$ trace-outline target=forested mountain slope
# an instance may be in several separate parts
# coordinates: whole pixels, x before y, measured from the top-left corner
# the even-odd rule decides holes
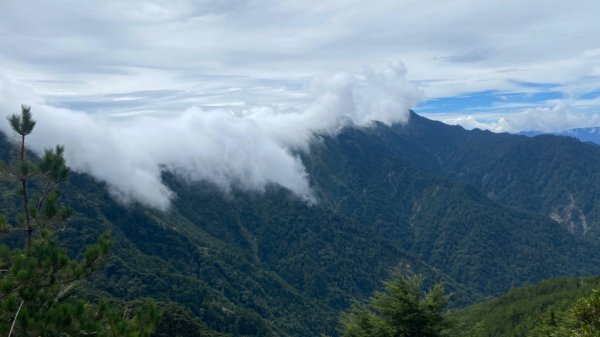
[[[433,137],[439,127],[439,137],[448,137],[447,145],[452,144],[464,130],[433,122],[413,116],[412,124],[390,128],[380,125],[371,129],[348,129],[336,138],[323,140],[311,150],[311,156],[305,159],[315,186],[323,201],[333,210],[367,225],[418,256],[429,264],[447,273],[456,280],[486,294],[499,294],[512,286],[542,279],[551,275],[595,272],[595,268],[588,263],[598,258],[590,243],[581,242],[553,220],[528,210],[509,208],[493,201],[481,192],[459,179],[452,180],[442,169],[442,159],[432,155],[431,145],[418,136],[410,136],[411,128],[425,130]],[[415,167],[425,167],[427,171]]]
[[[563,277],[543,281],[543,282],[525,287],[512,289],[505,294],[451,313],[451,317],[457,321],[452,335],[462,336],[464,332],[474,328],[479,329],[479,335],[494,337],[524,337],[530,335],[533,330],[549,320],[559,320],[575,303],[579,298],[589,296],[600,284],[600,277]]]
[[[583,157],[596,153],[585,145],[561,138],[538,138],[531,144],[522,137],[464,130],[432,122],[414,115],[409,125],[389,127],[378,125],[367,129],[347,128],[336,137],[317,137],[308,153],[299,153],[307,169],[318,203],[310,205],[277,186],[271,186],[263,193],[248,193],[234,190],[226,194],[206,182],[193,184],[168,172],[163,175],[164,181],[177,195],[169,212],[162,212],[135,205],[120,205],[110,198],[103,185],[84,174],[72,174],[61,194],[77,214],[61,234],[66,246],[73,251],[87,242],[92,242],[103,229],[110,228],[115,242],[111,259],[90,285],[95,292],[130,299],[146,296],[182,304],[182,315],[196,316],[206,333],[253,336],[313,336],[323,333],[335,335],[338,315],[353,299],[366,297],[397,269],[423,274],[430,282],[443,281],[450,292],[453,305],[460,305],[503,292],[512,287],[558,275],[600,273],[600,255],[589,235],[581,238],[549,218],[544,210],[563,199],[559,191],[570,191],[581,182],[570,182],[562,164],[549,172],[557,186],[545,182],[531,181],[535,189],[500,183],[507,173],[535,161],[538,166],[557,149],[568,147]],[[14,206],[14,187],[3,183],[1,208],[9,213]],[[535,148],[545,149],[539,158],[526,155],[523,164],[517,162],[515,153],[527,153]],[[581,171],[578,177],[590,179],[585,187],[592,189],[596,172]],[[8,144],[3,137],[0,146],[0,157],[8,159]],[[515,182],[538,179],[534,170],[529,174],[523,173]],[[573,199],[579,206],[586,194],[573,189]],[[176,325],[162,322],[164,335]],[[524,200],[530,200],[538,207],[528,207]],[[549,195],[536,195],[541,188]],[[584,215],[592,220],[593,212]]]
[[[522,210],[535,212],[557,221],[575,235],[585,237],[592,241],[597,241],[600,234],[600,165],[600,147],[594,144],[583,143],[572,137],[541,135],[532,138],[507,134],[498,134],[487,131],[477,130],[468,131],[456,126],[450,126],[423,118],[413,113],[410,123],[406,126],[393,126],[389,144],[400,144],[409,141],[420,145],[420,152],[427,160],[412,161],[418,166],[432,172],[473,185],[491,199],[503,205]]]

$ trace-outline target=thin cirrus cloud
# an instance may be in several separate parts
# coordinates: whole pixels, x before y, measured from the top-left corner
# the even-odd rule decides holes
[[[562,1],[517,1],[489,2],[458,0],[430,3],[419,1],[327,1],[316,3],[307,2],[262,0],[256,1],[112,1],[77,3],[70,1],[34,1],[26,2],[2,2],[0,8],[0,47],[8,76],[22,81],[49,80],[72,81],[69,85],[56,82],[37,86],[46,94],[59,96],[170,89],[202,93],[205,87],[226,86],[255,87],[281,80],[288,87],[298,86],[316,74],[343,71],[357,72],[363,64],[375,64],[386,59],[402,59],[410,70],[412,79],[422,84],[429,97],[446,97],[488,90],[509,91],[515,88],[514,81],[560,84],[575,90],[583,77],[598,75],[599,36],[589,33],[600,29],[595,13],[600,12],[600,3],[590,0],[575,4]]]

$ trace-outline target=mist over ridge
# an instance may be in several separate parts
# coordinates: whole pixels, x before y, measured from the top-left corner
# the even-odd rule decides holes
[[[151,116],[141,115],[119,120],[101,115],[48,105],[32,88],[28,88],[0,79],[0,107],[5,117],[18,110],[20,104],[31,105],[38,124],[29,141],[29,146],[38,153],[56,143],[65,145],[68,165],[75,171],[88,173],[98,180],[106,183],[112,195],[121,202],[138,202],[147,206],[167,210],[174,195],[161,181],[161,170],[166,169],[192,181],[211,181],[226,191],[234,186],[246,190],[261,191],[270,183],[279,184],[309,202],[314,200],[305,168],[293,151],[306,151],[315,134],[334,135],[345,126],[368,127],[374,120],[389,124],[408,122],[410,108],[423,99],[423,94],[415,85],[406,80],[406,70],[402,62],[389,62],[379,67],[364,69],[363,74],[341,73],[313,78],[306,89],[311,99],[310,103],[291,112],[282,112],[272,106],[257,106],[238,112],[223,109],[205,110],[194,105],[182,111]],[[5,122],[1,124],[2,131],[11,135]]]

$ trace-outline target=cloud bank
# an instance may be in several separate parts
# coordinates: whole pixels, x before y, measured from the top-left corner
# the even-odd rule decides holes
[[[555,132],[561,132],[570,129],[583,127],[596,126],[600,125],[600,113],[591,114],[587,112],[579,111],[574,106],[569,106],[562,102],[559,102],[551,107],[535,107],[519,111],[499,114],[495,113],[488,114],[444,116],[445,115],[430,116],[451,125],[460,125],[467,129],[478,128],[498,132],[542,131],[550,133]]]
[[[161,180],[161,170],[166,169],[193,181],[210,181],[226,191],[234,186],[247,190],[262,191],[268,183],[278,184],[309,201],[313,199],[306,170],[294,152],[306,149],[316,133],[334,135],[345,126],[368,127],[374,120],[388,124],[407,122],[409,109],[422,99],[423,95],[417,87],[406,80],[406,70],[401,62],[390,62],[378,68],[366,68],[362,74],[342,73],[316,78],[305,88],[312,101],[301,108],[283,111],[274,106],[259,106],[235,111],[223,109],[204,110],[193,106],[181,111],[116,119],[106,116],[52,106],[31,90],[5,80],[0,80],[0,108],[4,116],[16,111],[21,103],[31,104],[38,124],[29,141],[30,148],[38,152],[57,143],[65,145],[67,163],[76,171],[89,173],[98,180],[106,182],[112,195],[122,202],[136,202],[163,210],[167,209],[174,194]],[[10,135],[7,123],[2,123],[1,128]]]
[[[600,90],[600,34],[589,33],[600,31],[600,2],[595,0],[568,1],[548,0],[508,0],[497,2],[470,0],[424,1],[358,0],[330,0],[321,2],[265,0],[143,0],[65,1],[28,0],[24,1],[0,1],[0,63],[6,76],[12,80],[32,86],[56,105],[101,113],[140,110],[184,109],[191,105],[221,104],[245,102],[286,104],[298,98],[294,87],[318,73],[345,71],[359,72],[361,64],[373,64],[383,59],[401,57],[411,71],[411,78],[419,82],[430,98],[451,97],[491,90],[500,92],[543,93],[548,89],[532,86],[525,88],[517,83],[555,83],[554,90],[565,98],[577,99],[590,92]],[[445,113],[444,106],[439,104],[427,112]],[[155,99],[143,99],[138,95],[143,90]],[[117,95],[128,95],[129,101],[117,101]],[[466,108],[480,108],[476,103]]]

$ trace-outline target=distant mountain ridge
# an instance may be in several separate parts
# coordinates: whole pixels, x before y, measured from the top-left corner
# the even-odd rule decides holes
[[[269,186],[264,193],[249,193],[233,189],[228,195],[208,183],[191,184],[167,171],[162,180],[178,195],[168,213],[133,205],[122,206],[109,197],[104,186],[85,174],[73,174],[63,189],[63,197],[77,213],[69,227],[61,233],[68,247],[76,248],[91,240],[106,227],[112,230],[115,243],[111,260],[90,286],[93,291],[126,299],[148,296],[181,305],[188,314],[204,323],[203,333],[242,336],[295,336],[336,335],[337,315],[356,298],[365,298],[396,270],[421,274],[430,282],[445,282],[455,307],[556,275],[600,274],[600,199],[600,148],[565,137],[543,136],[532,138],[450,126],[412,114],[409,124],[388,126],[379,123],[369,128],[345,128],[337,137],[316,136],[309,152],[298,153],[306,168],[318,203],[310,206],[279,186]],[[14,206],[12,187],[1,183],[0,210],[9,212]],[[5,138],[0,137],[0,157],[6,160],[10,150]],[[168,336],[175,323],[166,322],[161,336]]]
[[[541,135],[534,138],[504,133],[499,134],[481,130],[468,131],[458,126],[449,126],[439,122],[429,120],[414,114],[410,124],[405,127],[393,127],[404,137],[409,138],[424,146],[422,157],[428,157],[437,162],[437,165],[420,166],[431,172],[436,172],[452,179],[457,179],[475,187],[492,200],[509,207],[543,215],[560,223],[574,234],[583,236],[593,241],[597,240],[600,233],[600,208],[599,204],[600,178],[600,149],[595,145],[581,142],[573,138],[550,135]]]
[[[546,134],[551,134],[561,136],[568,136],[576,138],[583,142],[590,142],[600,144],[600,125],[595,127],[577,128],[567,130],[560,132],[554,132],[532,131],[526,131],[520,132],[517,134],[532,137],[539,135]]]

